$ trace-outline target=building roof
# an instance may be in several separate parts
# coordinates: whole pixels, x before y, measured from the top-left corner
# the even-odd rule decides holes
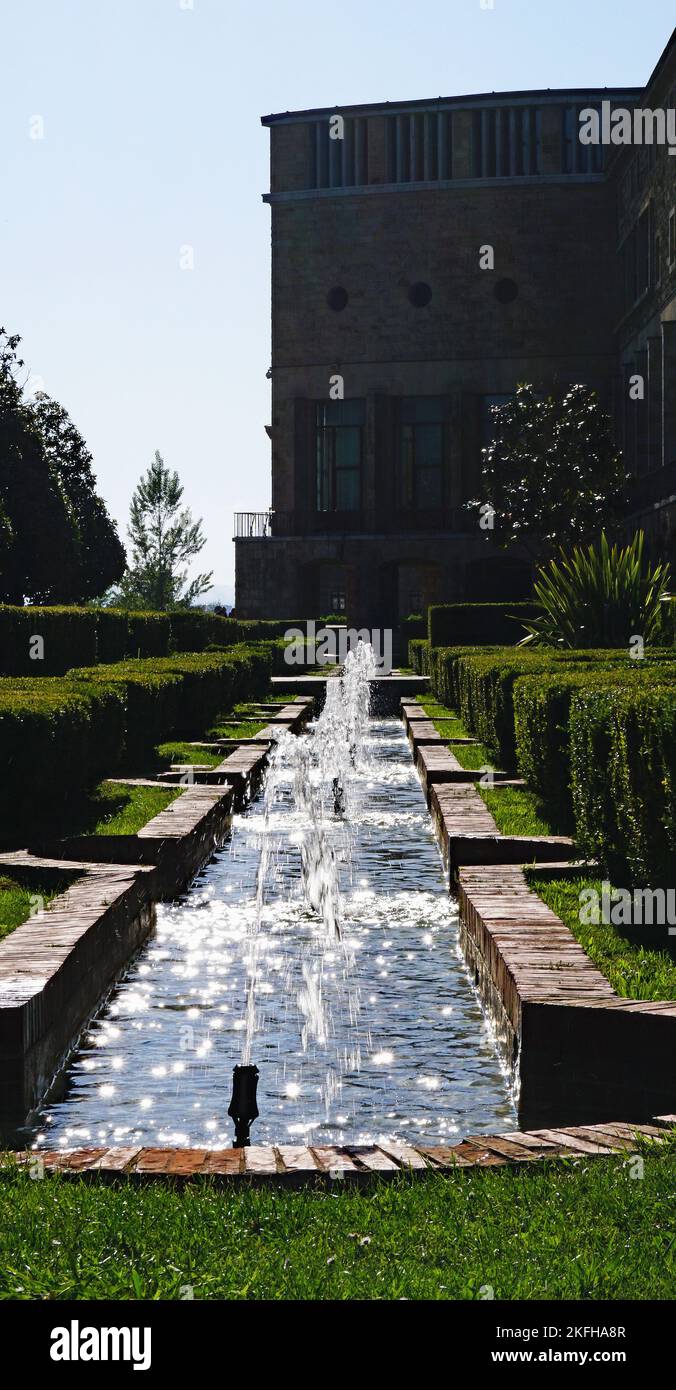
[[[514,102],[523,103],[556,103],[597,100],[610,96],[632,100],[645,89],[640,85],[635,87],[604,87],[528,89],[514,91],[477,93],[458,96],[350,105],[337,104],[321,108],[313,108],[269,114],[261,117],[261,123],[265,126],[283,123],[298,122],[329,117],[335,113],[358,115],[391,114],[417,109],[421,110],[452,106],[461,108],[473,105]],[[664,59],[664,54],[658,68]]]

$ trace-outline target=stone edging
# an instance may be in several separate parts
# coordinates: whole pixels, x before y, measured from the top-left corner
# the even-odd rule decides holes
[[[663,1139],[676,1124],[676,1114],[654,1117],[650,1123],[631,1125],[621,1122],[573,1128],[514,1131],[494,1136],[472,1135],[458,1144],[442,1146],[384,1142],[378,1145],[336,1146],[263,1145],[222,1150],[159,1148],[96,1148],[58,1152],[27,1152],[0,1154],[0,1177],[11,1170],[11,1164],[40,1165],[41,1172],[104,1181],[180,1181],[245,1179],[302,1186],[336,1180],[367,1181],[374,1176],[393,1178],[403,1175],[448,1174],[457,1169],[515,1166],[536,1161],[599,1157],[636,1152],[637,1137]]]
[[[413,742],[424,721],[402,701],[402,713],[449,874],[458,887],[461,945],[506,1057],[515,1071],[519,1123],[525,1128],[595,1123],[616,1118],[633,1121],[676,1109],[676,1080],[673,1063],[676,1034],[676,1003],[639,1001],[619,997],[564,923],[530,890],[522,866],[530,862],[570,860],[575,850],[568,837],[502,837],[491,814],[471,781],[443,779],[444,758],[455,778],[459,764],[450,751]]]

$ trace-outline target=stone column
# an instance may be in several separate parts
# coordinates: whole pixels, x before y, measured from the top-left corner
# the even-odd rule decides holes
[[[378,116],[368,118],[368,168],[366,181],[370,184],[381,184],[387,182],[386,118]]]
[[[473,112],[469,110],[460,110],[453,113],[452,134],[452,165],[454,178],[467,178],[472,177],[473,171],[472,157],[473,135]]]
[[[547,105],[541,108],[541,168],[542,174],[555,174],[561,172],[561,136],[562,108],[555,105]]]

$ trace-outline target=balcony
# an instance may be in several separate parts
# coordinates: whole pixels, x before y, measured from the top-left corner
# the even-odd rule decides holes
[[[470,532],[476,528],[476,520],[464,509],[446,507],[438,511],[403,513],[386,508],[348,513],[332,512],[312,512],[292,513],[270,510],[263,512],[243,512],[234,514],[234,540],[259,539],[329,535],[400,534],[404,535]]]
[[[260,539],[274,536],[291,534],[291,523],[292,519],[289,514],[269,510],[265,512],[242,512],[234,514],[234,540],[247,539]]]

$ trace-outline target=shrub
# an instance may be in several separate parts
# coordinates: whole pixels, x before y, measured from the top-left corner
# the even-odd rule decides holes
[[[429,645],[428,639],[423,638],[411,638],[408,643],[408,664],[411,669],[418,674],[428,674],[429,659],[428,661]]]
[[[37,815],[57,808],[71,797],[105,775],[111,775],[120,762],[125,744],[126,709],[124,691],[93,683],[69,681],[57,678],[0,680],[0,744],[3,766],[3,793],[0,823],[4,832],[30,825]]]
[[[432,647],[455,646],[459,645],[472,646],[515,644],[526,635],[526,622],[535,619],[540,610],[538,603],[530,602],[459,603],[431,606],[428,611],[428,636]]]
[[[127,615],[128,623],[128,637],[127,656],[143,659],[164,656],[168,653],[170,634],[170,621],[167,614],[142,611],[129,611]]]
[[[676,858],[676,692],[672,685],[631,689],[621,686],[576,693],[571,703],[570,724],[572,796],[579,847],[587,856],[597,858],[617,884],[636,883],[672,886]]]
[[[170,612],[170,650],[177,652],[202,652],[212,643],[225,647],[239,640],[239,625],[229,619],[196,608]]]
[[[673,647],[676,643],[676,597],[672,596],[668,597],[664,596],[661,604],[659,622],[655,639],[659,647]]]
[[[102,664],[108,664],[123,660],[129,653],[130,640],[128,615],[125,611],[108,608],[97,609],[96,661]],[[73,659],[68,665],[79,664]],[[81,664],[86,665],[91,664],[85,660]]]
[[[669,565],[651,565],[644,559],[644,534],[640,530],[626,547],[611,546],[604,531],[598,545],[592,544],[585,548],[575,546],[569,556],[561,549],[559,559],[550,561],[539,569],[534,586],[541,609],[540,615],[526,625],[536,642],[549,646],[560,643],[569,648],[628,647],[633,636],[640,635],[646,645],[658,638],[662,617],[662,600],[669,584]]]
[[[0,670],[6,675],[52,676],[62,674],[68,667],[76,662],[87,664],[96,660],[96,611],[68,606],[42,607],[37,606],[21,607],[2,605],[0,609]],[[30,658],[31,640],[35,637],[41,638],[44,645],[44,659]]]
[[[82,682],[85,687],[94,682],[100,682],[123,691],[127,714],[126,752],[128,761],[144,756],[153,746],[175,730],[179,721],[181,677],[178,673],[159,668],[159,659],[155,662],[151,660],[142,662],[125,661],[105,666],[74,668],[67,676],[75,682]]]
[[[668,681],[668,669],[663,662],[634,663],[624,654],[623,663],[609,661],[605,666],[580,663],[575,669],[572,663],[558,662],[556,671],[549,674],[522,675],[514,683],[513,696],[516,760],[518,770],[531,787],[543,797],[561,820],[570,821],[572,814],[570,786],[570,704],[578,693],[624,687],[634,690],[661,685]]]

